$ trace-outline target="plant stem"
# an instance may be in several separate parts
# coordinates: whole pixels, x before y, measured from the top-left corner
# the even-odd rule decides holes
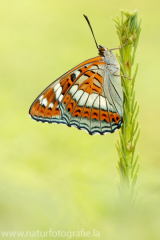
[[[131,81],[127,78],[122,78],[122,86],[124,94],[123,109],[123,125],[120,132],[120,141],[117,140],[116,146],[118,153],[119,157],[118,164],[117,168],[120,175],[120,182],[118,183],[119,189],[121,194],[131,200],[133,199],[138,170],[139,170],[138,157],[134,160],[134,156],[136,144],[139,136],[140,130],[138,126],[137,117],[139,110],[139,106],[137,106],[137,102],[135,100],[135,95],[134,84],[138,69],[138,64],[137,64],[135,72]],[[138,14],[137,10],[130,12],[127,10],[121,10],[121,21],[117,15],[117,19],[113,19],[116,24],[116,31],[118,35],[120,42],[120,46],[124,44],[128,38],[127,44],[119,50],[120,54],[117,58],[118,58],[120,65],[122,74],[131,78],[131,73],[132,67],[134,63],[135,54],[137,47],[139,36],[141,30],[140,26],[142,21],[138,24]]]

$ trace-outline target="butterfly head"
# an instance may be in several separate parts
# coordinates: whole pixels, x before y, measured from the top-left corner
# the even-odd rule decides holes
[[[111,49],[109,49],[100,45],[99,46],[98,51],[99,49],[99,54],[100,56],[106,58],[104,59],[109,59],[115,61],[116,59],[115,55],[112,53]]]
[[[99,55],[105,57],[109,55],[107,54],[111,54],[110,53],[109,49],[103,46],[99,45],[99,49],[98,47],[99,51]]]

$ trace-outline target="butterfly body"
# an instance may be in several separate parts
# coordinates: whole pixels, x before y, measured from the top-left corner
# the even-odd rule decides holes
[[[65,124],[69,126],[73,126],[86,131],[92,135],[97,133],[100,134],[111,133],[122,126],[123,118],[123,111],[122,107],[123,101],[123,95],[121,85],[121,80],[117,73],[121,70],[115,55],[105,47],[99,46],[99,56],[88,60],[80,64],[59,78],[46,88],[36,99],[33,103],[29,111],[30,116],[37,121],[52,123],[58,123]]]

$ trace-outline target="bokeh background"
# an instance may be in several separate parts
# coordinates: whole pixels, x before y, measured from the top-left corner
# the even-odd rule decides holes
[[[159,124],[160,114],[159,106],[160,98],[159,92],[160,88],[159,64],[160,40],[160,0],[137,0],[131,1],[121,0],[58,0],[0,0],[0,104],[1,108],[0,127],[0,231],[47,231],[51,230],[56,231],[79,231],[83,229],[90,232],[94,229],[100,232],[100,239],[104,240],[153,239],[160,239],[160,128]],[[29,107],[41,91],[52,82],[68,70],[87,59],[97,56],[97,50],[88,26],[82,14],[89,16],[98,43],[109,48],[117,47],[119,43],[115,30],[114,23],[110,17],[115,17],[121,8],[131,10],[139,9],[139,16],[143,17],[141,34],[135,61],[139,61],[139,69],[136,81],[136,98],[140,105],[139,121],[141,128],[141,133],[137,147],[139,154],[140,169],[138,175],[139,192],[136,205],[129,213],[127,209],[119,200],[117,182],[119,178],[116,168],[118,156],[116,151],[114,142],[118,137],[118,131],[111,135],[99,136],[90,136],[85,132],[62,125],[37,123],[29,118],[28,113]]]

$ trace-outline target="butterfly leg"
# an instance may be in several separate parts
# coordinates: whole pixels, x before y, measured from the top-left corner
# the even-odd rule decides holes
[[[112,75],[117,76],[119,76],[127,78],[130,80],[133,80],[129,77],[124,75],[114,74]]]
[[[110,51],[120,49],[124,47],[128,41],[128,38],[125,43],[121,46],[116,48],[110,49]]]

